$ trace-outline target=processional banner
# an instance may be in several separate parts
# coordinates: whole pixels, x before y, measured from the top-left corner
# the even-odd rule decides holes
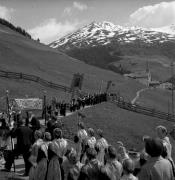
[[[34,109],[38,110],[42,110],[43,108],[43,100],[38,98],[29,98],[25,99],[14,99],[16,108],[19,108],[21,110],[34,110]]]

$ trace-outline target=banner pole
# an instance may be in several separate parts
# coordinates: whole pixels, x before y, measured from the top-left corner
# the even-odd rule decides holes
[[[47,117],[47,113],[46,110],[47,112],[46,103],[46,91],[44,91],[44,101],[43,99],[44,103],[43,101],[44,105],[43,103],[44,107],[43,105],[44,109],[44,113],[45,125],[46,127],[47,122],[46,118],[47,119],[46,115]]]
[[[6,100],[7,106],[6,104],[7,108],[7,117],[8,115],[9,127],[10,125],[10,118],[9,105],[9,92],[10,91],[6,90]],[[12,152],[14,151],[13,144],[13,140],[11,136],[10,138],[11,142]],[[14,172],[16,172],[15,161],[15,159],[13,159],[13,162]]]
[[[8,118],[8,122],[10,125],[10,118],[9,105],[9,92],[10,91],[6,90],[6,109],[7,107],[6,111]]]

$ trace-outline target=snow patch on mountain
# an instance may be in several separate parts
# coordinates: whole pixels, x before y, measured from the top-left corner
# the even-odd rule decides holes
[[[123,44],[124,43],[133,43],[137,41],[148,44],[158,43],[160,44],[166,42],[170,40],[175,40],[175,26],[173,25],[170,27],[158,28],[150,29],[133,26],[134,27],[125,27],[117,25],[112,24],[114,23],[104,21],[100,23],[94,22],[81,28],[75,32],[67,35],[62,38],[59,39],[50,44],[50,47],[55,48],[64,47],[62,48],[69,49],[73,47],[82,47],[91,46],[106,45],[115,42]]]
[[[175,35],[175,25],[173,24],[170,26],[166,26],[159,28],[152,28],[152,30],[159,32],[165,33],[173,35]]]

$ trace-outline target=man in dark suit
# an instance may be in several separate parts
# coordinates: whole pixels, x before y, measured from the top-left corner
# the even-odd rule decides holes
[[[12,130],[11,134],[12,138],[16,138],[17,140],[17,145],[15,149],[14,150],[14,157],[21,154],[23,157],[25,165],[25,176],[28,176],[31,165],[29,161],[28,160],[30,156],[30,150],[32,143],[33,133],[32,129],[27,126],[25,126],[25,118],[24,120],[23,118],[19,120],[19,125]],[[10,162],[13,163],[13,162],[14,161]]]

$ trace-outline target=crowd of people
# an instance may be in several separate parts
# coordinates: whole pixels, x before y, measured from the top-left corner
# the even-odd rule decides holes
[[[29,176],[29,180],[108,180],[173,180],[175,177],[175,166],[171,155],[172,147],[168,135],[166,127],[162,126],[156,126],[157,138],[153,138],[148,136],[143,137],[144,146],[142,152],[128,151],[122,141],[118,141],[115,147],[107,141],[101,128],[96,131],[91,128],[86,128],[83,122],[81,121],[77,124],[78,129],[74,136],[72,141],[64,137],[61,121],[54,117],[49,120],[46,127],[42,127],[38,119],[33,114],[27,121],[21,114],[16,118],[12,127],[8,125],[5,118],[1,118],[0,122],[0,143],[5,161],[4,170],[10,172],[15,161],[14,160],[20,155],[22,155],[25,163],[25,172],[24,176]],[[13,138],[16,138],[16,146],[13,142]]]
[[[91,95],[92,94],[85,95],[81,97],[76,98],[78,99],[73,98],[70,103],[66,103],[65,101],[59,102],[54,102],[52,105],[48,105],[46,109],[47,109],[47,113],[49,116],[53,116],[52,115],[53,110],[55,113],[56,117],[59,113],[62,116],[66,116],[66,113],[67,111],[74,112],[83,108],[86,106],[90,106],[94,105],[107,101],[107,93],[98,93]],[[53,109],[53,105],[54,103],[54,110]],[[43,113],[44,115],[44,112]]]

